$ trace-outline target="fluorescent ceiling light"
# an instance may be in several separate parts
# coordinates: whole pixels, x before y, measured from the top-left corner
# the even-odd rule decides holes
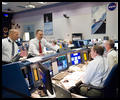
[[[27,7],[31,8],[35,8],[35,6],[30,4],[25,6],[27,9]]]
[[[46,4],[46,2],[45,2],[39,2],[37,3]]]
[[[2,3],[3,5],[7,5],[9,3],[3,2]]]

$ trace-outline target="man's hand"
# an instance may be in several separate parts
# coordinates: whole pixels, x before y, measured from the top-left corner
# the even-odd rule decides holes
[[[43,53],[39,53],[38,56],[43,56],[44,54]]]

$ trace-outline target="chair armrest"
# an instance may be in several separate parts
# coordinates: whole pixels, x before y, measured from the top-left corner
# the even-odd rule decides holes
[[[80,87],[88,87],[88,89],[104,89],[105,86],[100,87],[91,85],[92,84],[84,84],[86,83],[82,84],[81,83]]]

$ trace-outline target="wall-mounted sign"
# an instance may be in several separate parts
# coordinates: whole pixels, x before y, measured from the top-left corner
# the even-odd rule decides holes
[[[108,9],[111,11],[115,10],[117,6],[117,3],[111,3],[108,5]]]
[[[8,32],[8,28],[7,27],[3,27],[3,32],[6,33]]]
[[[93,6],[91,10],[92,14],[91,13],[92,17],[91,15],[92,20],[91,24],[92,22],[91,29],[92,34],[106,34],[106,5],[101,5],[99,6]]]
[[[24,32],[34,32],[34,25],[26,25],[22,28],[24,28]]]
[[[44,35],[53,35],[53,26],[52,17],[52,13],[48,13],[43,15],[44,19]]]

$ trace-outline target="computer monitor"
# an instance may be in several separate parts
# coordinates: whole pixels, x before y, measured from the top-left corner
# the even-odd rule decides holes
[[[109,37],[108,36],[104,36],[103,39],[104,40],[109,40]]]
[[[57,64],[58,66],[58,70],[59,72],[67,69],[68,68],[67,59],[66,55],[64,55],[56,57]]]
[[[82,40],[78,41],[78,43],[79,47],[83,47],[84,44]]]
[[[78,53],[71,53],[71,59],[72,65],[75,65],[81,63],[81,57],[80,52],[76,52]]]
[[[42,62],[41,62],[45,67],[49,69],[51,77],[53,76],[52,63],[52,61],[51,60],[47,60]]]
[[[118,49],[118,41],[114,41],[114,48],[115,46],[117,51]]]
[[[32,75],[32,80],[30,80],[31,87],[32,87],[36,88],[40,83],[40,81],[38,69],[38,63],[33,63],[35,64],[30,64],[30,66],[31,72],[30,72]],[[34,85],[34,86],[33,87],[33,85]]]
[[[44,88],[46,88],[53,96],[53,91],[51,79],[50,73],[49,69],[39,62],[38,63],[39,66],[37,67],[40,69],[38,69],[40,77],[40,79],[42,82],[44,86]]]
[[[89,44],[89,41],[87,40],[83,40],[83,43],[85,46]]]
[[[81,54],[82,56],[82,63],[84,63],[84,62],[89,60],[88,54],[88,50],[83,50]]]
[[[72,41],[81,40],[82,38],[82,33],[72,33]]]

